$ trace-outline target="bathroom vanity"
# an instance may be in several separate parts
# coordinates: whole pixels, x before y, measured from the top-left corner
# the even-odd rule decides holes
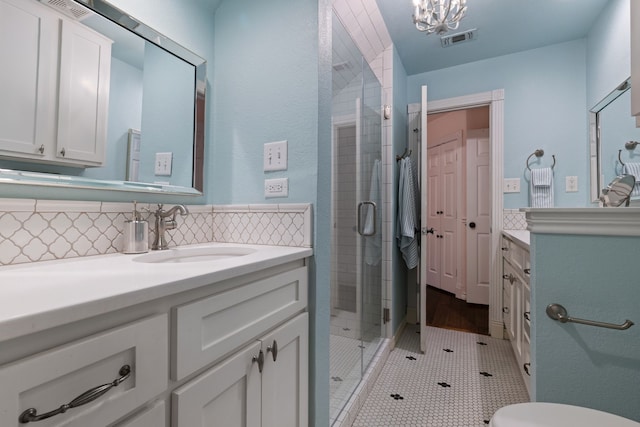
[[[53,411],[61,413],[37,422],[38,426],[190,427],[195,425],[306,426],[308,422],[308,336],[307,289],[309,248],[214,243],[189,247],[187,251],[158,256],[113,254],[70,260],[51,261],[4,267],[0,275],[3,284],[0,297],[0,425],[10,427],[35,422],[38,417]],[[70,408],[60,407],[73,401]]]
[[[529,244],[529,232],[524,230],[504,230],[501,243],[503,274],[503,316],[506,336],[510,341],[528,392],[531,395],[531,317],[531,297],[530,282],[531,268]]]

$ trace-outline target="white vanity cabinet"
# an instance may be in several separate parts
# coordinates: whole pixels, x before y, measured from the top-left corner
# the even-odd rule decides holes
[[[528,246],[503,234],[501,247],[503,256],[503,317],[506,336],[510,341],[527,389],[530,394],[531,359],[530,350],[530,321],[531,317],[530,290],[530,255]]]
[[[173,392],[172,397],[172,409],[173,425],[181,426],[212,425],[258,427],[307,427],[308,371],[308,315],[304,313],[289,321],[269,334],[262,337]]]
[[[89,28],[34,0],[0,0],[0,28],[5,36],[0,37],[0,53],[4,65],[0,69],[0,91],[3,95],[0,99],[0,156],[4,158],[81,167],[98,166],[104,163],[110,79],[111,41]]]
[[[37,422],[38,427],[190,427],[204,425],[279,427],[306,427],[308,423],[308,329],[307,299],[308,271],[305,259],[300,257],[233,274],[226,274],[212,282],[200,277],[185,289],[185,280],[164,284],[177,290],[160,297],[158,288],[150,292],[156,297],[95,316],[0,342],[0,427],[21,427],[20,415],[31,407],[40,415],[56,409],[101,385],[118,382],[95,399]],[[99,303],[111,307],[109,299]],[[150,274],[144,267],[141,274]]]

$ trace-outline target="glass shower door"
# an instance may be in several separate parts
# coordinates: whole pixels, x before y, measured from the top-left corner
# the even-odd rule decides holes
[[[360,293],[359,295],[362,357],[362,370],[363,374],[375,354],[382,335],[382,175],[382,161],[381,157],[382,139],[381,85],[366,61],[362,60],[362,95],[359,114],[359,128],[357,132],[358,170],[358,185],[359,201],[357,213],[360,225],[358,232],[360,239],[359,273],[358,277]]]

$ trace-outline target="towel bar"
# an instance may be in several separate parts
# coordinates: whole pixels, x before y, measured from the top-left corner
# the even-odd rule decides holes
[[[547,314],[551,319],[559,321],[562,323],[570,322],[605,328],[620,330],[625,330],[631,327],[634,323],[627,319],[623,324],[619,325],[608,323],[577,318],[569,317],[567,311],[561,304],[549,304],[546,309]]]

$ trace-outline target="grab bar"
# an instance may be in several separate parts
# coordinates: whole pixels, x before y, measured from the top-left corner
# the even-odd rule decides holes
[[[547,306],[546,311],[547,315],[552,319],[564,323],[570,322],[605,328],[620,330],[625,330],[631,327],[634,323],[627,319],[623,324],[619,325],[608,323],[577,318],[569,317],[567,311],[561,304],[551,304]]]

